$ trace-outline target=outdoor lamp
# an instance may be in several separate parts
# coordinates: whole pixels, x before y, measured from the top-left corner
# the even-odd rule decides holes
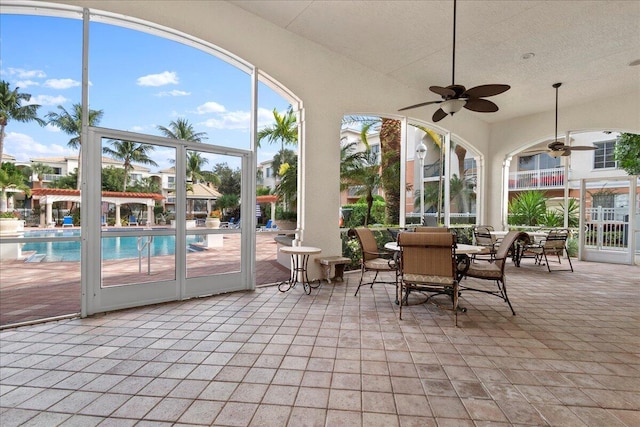
[[[425,159],[427,151],[427,148],[425,144],[421,142],[416,148],[416,154],[421,162]]]
[[[459,112],[463,108],[467,101],[463,99],[450,99],[443,102],[440,107],[446,114],[454,115],[452,114]]]

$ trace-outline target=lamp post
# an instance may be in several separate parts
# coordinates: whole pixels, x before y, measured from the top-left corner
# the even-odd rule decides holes
[[[416,154],[420,161],[420,224],[424,226],[424,193],[423,195],[424,189],[424,160],[426,156],[427,152],[427,148],[425,144],[421,142],[416,148]]]

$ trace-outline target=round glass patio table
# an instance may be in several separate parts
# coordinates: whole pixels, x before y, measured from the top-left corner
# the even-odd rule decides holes
[[[280,248],[280,252],[291,255],[291,260],[292,266],[289,280],[281,282],[278,286],[278,290],[281,292],[285,292],[295,287],[300,282],[302,283],[305,293],[309,295],[312,288],[316,288],[320,286],[320,281],[318,280],[316,286],[312,285],[312,281],[309,280],[307,268],[309,256],[314,254],[318,254],[321,252],[321,248],[307,246],[289,246]]]

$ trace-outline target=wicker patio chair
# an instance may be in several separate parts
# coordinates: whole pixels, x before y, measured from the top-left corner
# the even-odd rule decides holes
[[[398,237],[398,244],[401,250],[400,261],[400,290],[401,294],[399,316],[402,320],[402,306],[407,303],[409,292],[416,291],[430,293],[427,301],[433,296],[439,294],[446,294],[451,298],[455,319],[457,325],[458,284],[456,272],[455,247],[455,236],[449,233],[436,232],[400,233]]]
[[[394,284],[396,289],[396,295],[398,295],[398,265],[397,256],[394,251],[379,250],[374,234],[371,229],[363,227],[349,229],[348,237],[357,238],[362,254],[360,261],[361,269],[361,276],[359,284],[354,295],[356,297],[361,286],[368,284],[372,287],[375,283]],[[379,272],[392,272],[394,277],[394,281],[377,281]],[[374,271],[375,275],[372,281],[363,283],[364,274],[368,271]]]

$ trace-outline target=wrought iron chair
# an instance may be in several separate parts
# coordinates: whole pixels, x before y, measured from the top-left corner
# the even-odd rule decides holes
[[[557,256],[558,264],[561,264],[561,258],[565,251],[570,268],[552,271],[569,271],[573,272],[572,264],[566,244],[569,235],[569,231],[565,229],[552,229],[544,239],[539,244],[533,245],[527,245],[525,248],[525,252],[534,254],[536,264],[541,265],[543,257],[549,272],[552,272],[547,255],[553,255]]]
[[[410,291],[426,292],[431,294],[427,300],[438,294],[446,294],[451,298],[453,310],[455,314],[455,322],[457,326],[457,306],[459,293],[456,268],[455,247],[455,234],[440,232],[416,232],[412,233],[400,233],[398,237],[398,244],[401,250],[400,261],[400,287],[401,299],[399,318],[402,319],[402,306],[407,303]]]
[[[474,239],[477,246],[482,246],[486,248],[486,250],[474,256],[474,260],[479,256],[484,256],[488,255],[490,260],[494,259],[498,248],[500,244],[497,238],[490,232],[495,230],[492,226],[484,225],[479,226],[475,226],[473,230]]]
[[[467,291],[475,291],[485,293],[499,297],[509,305],[513,315],[516,314],[510,302],[507,294],[505,274],[505,266],[510,252],[516,241],[521,240],[528,241],[529,237],[526,233],[518,231],[509,231],[502,241],[493,259],[488,262],[477,262],[471,263],[464,276],[487,280],[495,281],[497,285],[497,289],[475,288],[461,284],[460,289],[461,294]]]
[[[398,262],[394,252],[390,251],[384,251],[379,249],[373,232],[368,227],[351,228],[348,233],[348,237],[356,238],[359,244],[362,254],[360,262],[361,268],[361,276],[359,284],[354,295],[356,297],[361,286],[368,284],[373,287],[374,283],[379,283],[394,284],[396,289],[396,303],[398,292]],[[394,275],[394,281],[377,281],[379,272],[392,272]],[[364,274],[368,271],[374,271],[375,275],[372,281],[363,283]]]

